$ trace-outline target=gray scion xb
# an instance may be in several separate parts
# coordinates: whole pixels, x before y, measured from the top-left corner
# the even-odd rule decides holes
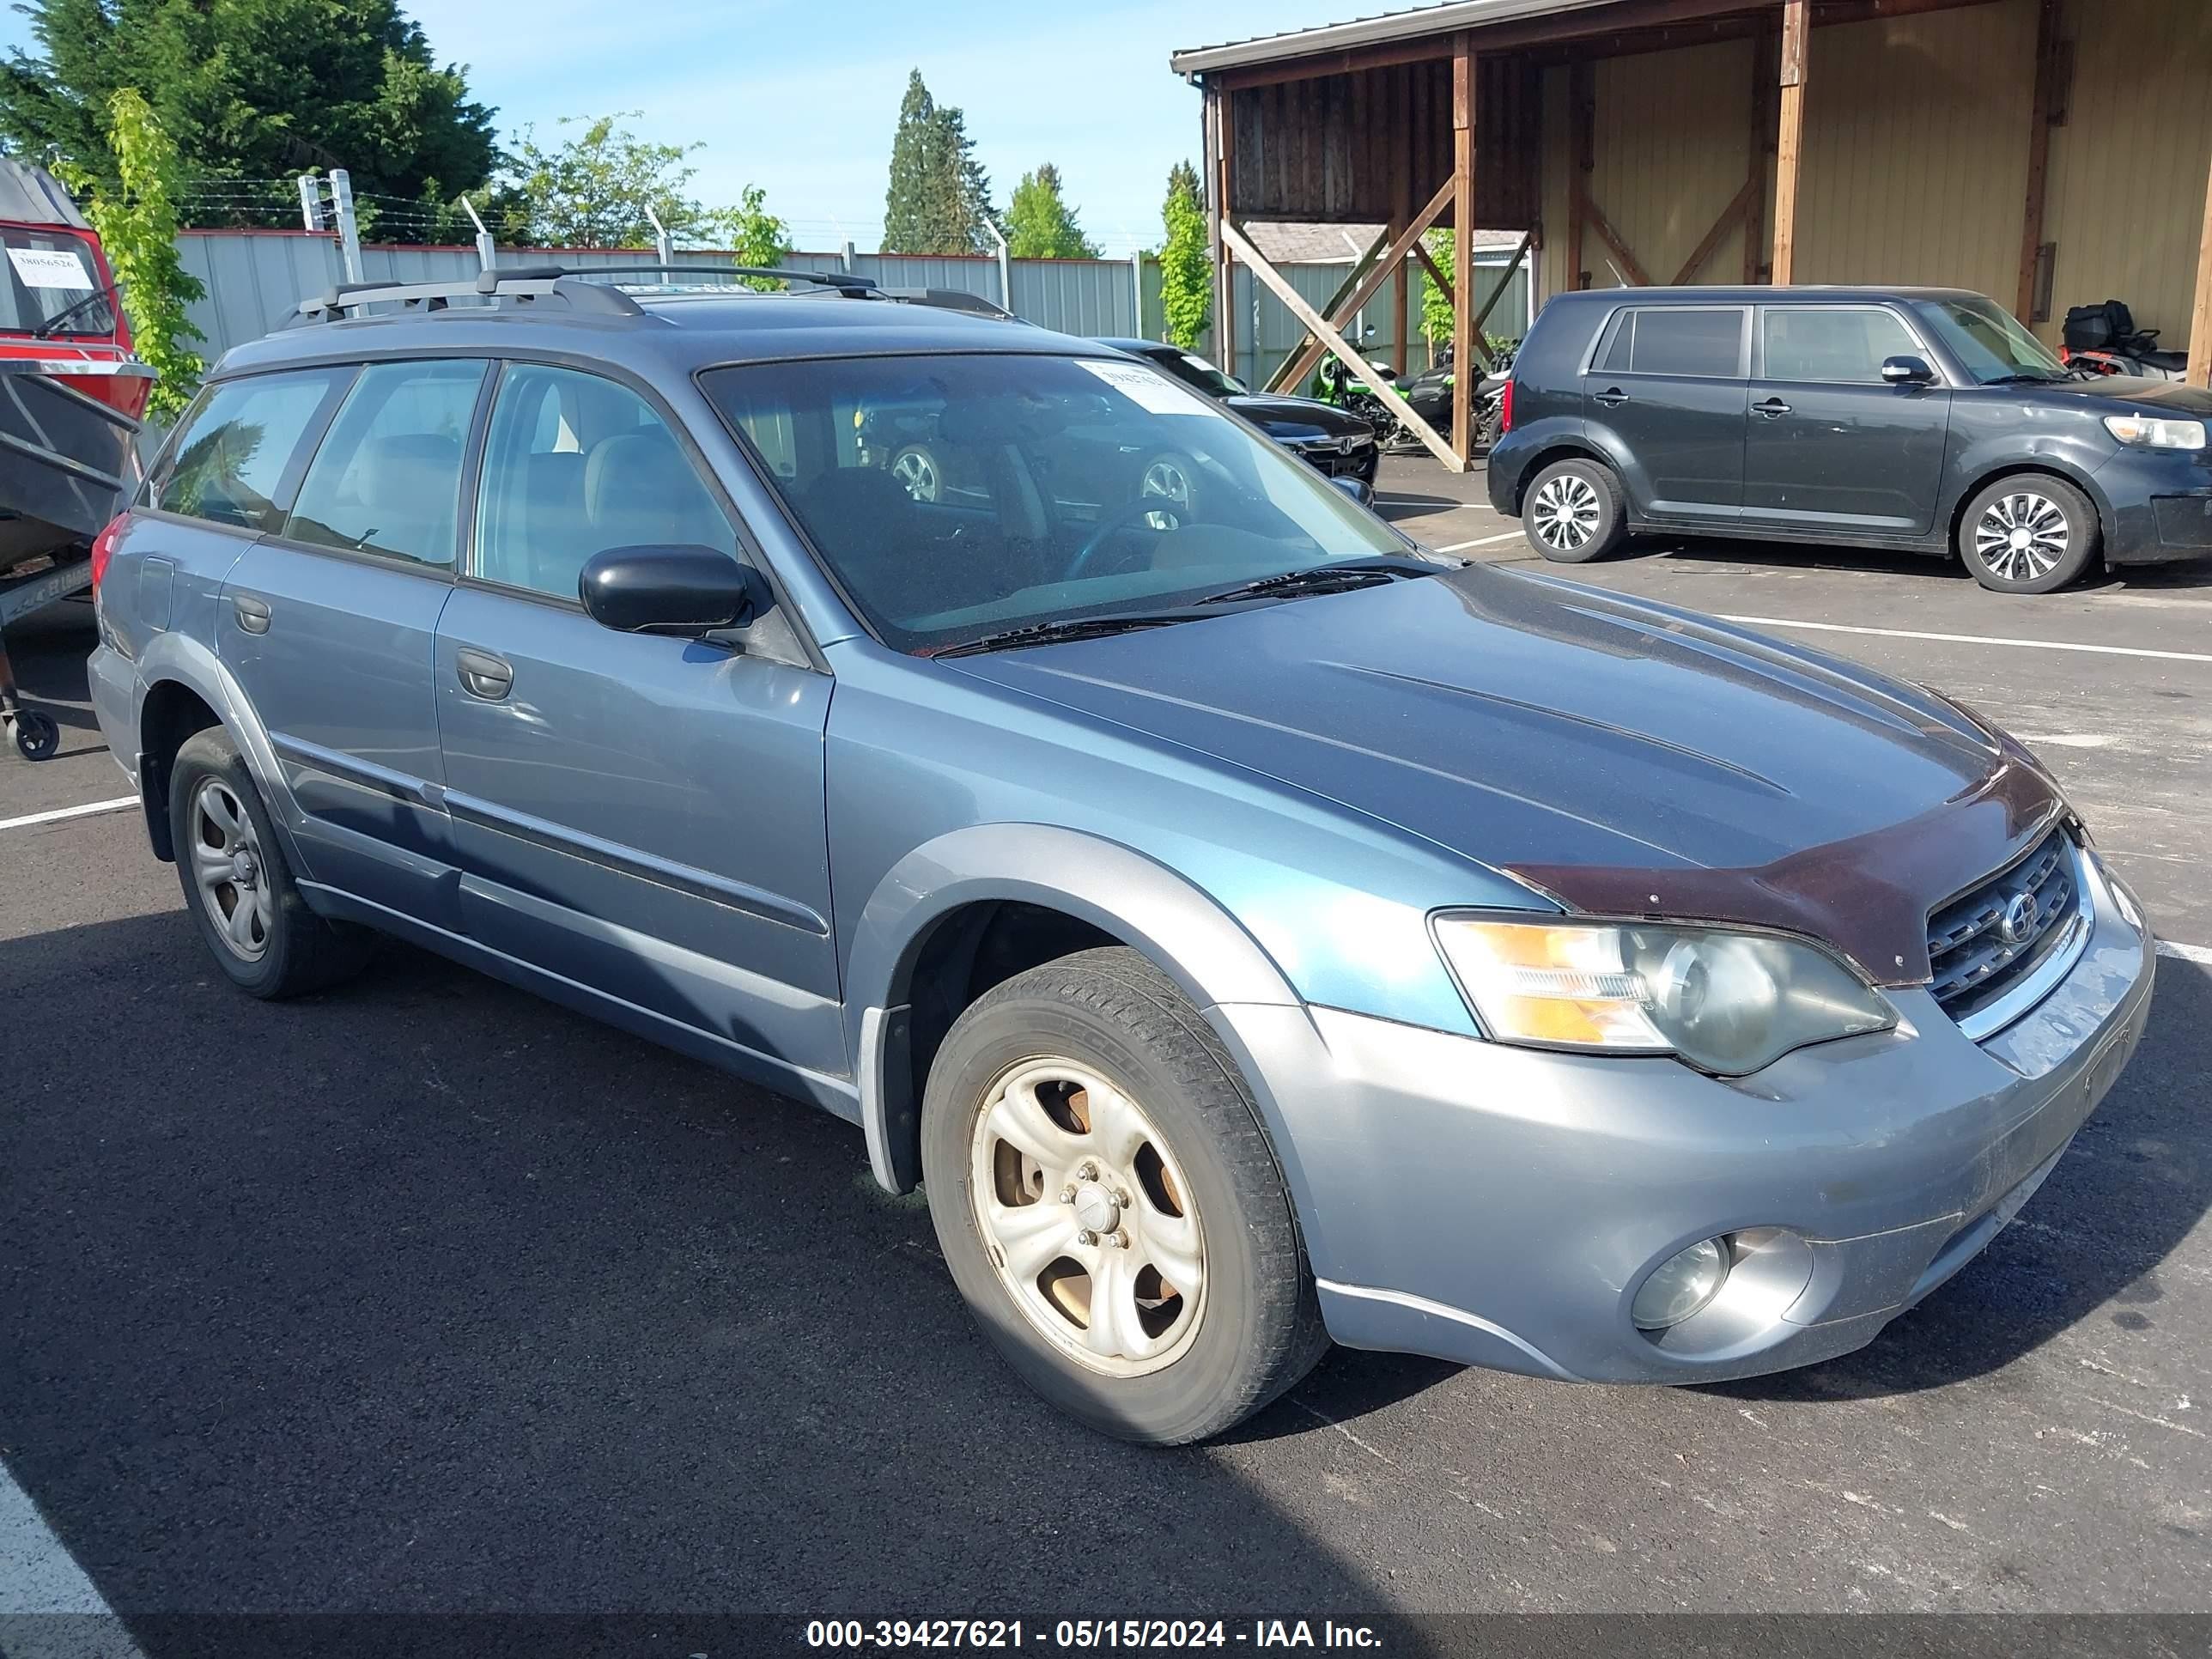
[[[1218,1433],[1292,1385],[1330,1340],[1571,1380],[1697,1383],[1820,1361],[1859,1347],[1968,1263],[2044,1181],[2127,1060],[2146,1019],[2154,958],[2146,920],[2050,776],[2019,744],[1944,696],[1673,608],[1425,553],[1227,409],[1128,356],[919,294],[795,276],[787,294],[614,287],[533,269],[462,287],[340,291],[222,362],[98,553],[97,714],[215,960],[247,993],[277,998],[333,985],[394,933],[851,1121],[884,1188],[925,1188],[947,1263],[984,1333],[1030,1384],[1102,1431],[1161,1443]],[[925,491],[891,463],[920,443],[937,464]]]

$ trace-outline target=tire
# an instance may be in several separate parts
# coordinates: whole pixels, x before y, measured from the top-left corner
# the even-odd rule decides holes
[[[2101,528],[2093,503],[2074,485],[2045,473],[2020,473],[1994,482],[1969,501],[1959,521],[1955,544],[1963,563],[1984,587],[2000,592],[2040,594],[2054,592],[2077,579],[2100,553]]]
[[[279,1000],[327,988],[357,972],[368,958],[374,939],[367,930],[329,921],[313,913],[301,896],[265,805],[240,751],[228,732],[216,726],[197,732],[182,745],[171,769],[169,809],[173,842],[184,900],[210,951],[234,983],[256,998]]]
[[[910,444],[902,447],[891,458],[888,469],[915,502],[933,503],[941,500],[944,491],[941,465],[933,451],[922,444]]]
[[[931,1067],[921,1116],[923,1176],[935,1230],[955,1283],[985,1334],[1025,1382],[1053,1404],[1103,1433],[1142,1443],[1171,1446],[1226,1431],[1297,1382],[1328,1346],[1285,1186],[1235,1064],[1200,1015],[1167,978],[1134,951],[1115,947],[1079,952],[1016,976],[977,1000],[952,1025]],[[1091,1296],[1101,1285],[1115,1297],[1114,1322],[1090,1332]]]
[[[1614,550],[1626,537],[1626,516],[1624,495],[1617,476],[1603,463],[1572,458],[1545,467],[1530,483],[1523,499],[1522,524],[1525,538],[1536,552],[1552,562],[1577,563],[1599,558]]]

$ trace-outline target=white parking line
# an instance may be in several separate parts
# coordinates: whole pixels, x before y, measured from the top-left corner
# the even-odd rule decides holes
[[[2155,947],[2159,955],[2189,962],[2200,965],[2212,967],[2212,948],[2160,940]]]
[[[1724,619],[1755,627],[1788,629],[1944,642],[2050,650],[2151,659],[2212,663],[2212,653],[2195,653],[2073,642],[1930,632],[1722,613]]]
[[[52,810],[0,820],[0,830],[33,825],[117,811],[140,805],[137,796],[124,797]]]
[[[3,1465],[0,1465],[0,1653],[33,1659],[143,1659],[119,1620]]]
[[[1453,553],[1521,538],[1522,532],[1517,529],[1501,534],[1437,548],[1433,550],[1442,553]]]

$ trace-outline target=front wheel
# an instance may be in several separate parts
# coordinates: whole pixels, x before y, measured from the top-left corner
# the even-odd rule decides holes
[[[1626,536],[1625,499],[1617,477],[1601,462],[1572,458],[1545,467],[1530,483],[1525,499],[1522,519],[1524,536],[1534,550],[1549,561],[1565,562],[1586,562],[1612,551]]]
[[[1119,948],[1080,952],[1019,975],[988,993],[955,1021],[932,1066],[923,1106],[923,1174],[936,1233],[957,1285],[986,1334],[1031,1388],[1092,1428],[1138,1443],[1175,1445],[1222,1432],[1294,1385],[1327,1346],[1289,1197],[1237,1070],[1210,1027],[1173,984],[1136,952]]]
[[[1962,560],[1980,585],[1998,592],[2046,594],[2067,585],[2083,573],[2099,549],[2100,525],[2094,507],[2080,490],[2063,480],[2043,474],[2018,474],[1995,482],[1969,502],[1960,521],[1956,544]]]

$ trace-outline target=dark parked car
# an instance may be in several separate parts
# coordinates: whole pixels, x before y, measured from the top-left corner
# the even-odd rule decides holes
[[[1372,487],[1375,482],[1379,449],[1374,428],[1364,417],[1316,399],[1296,396],[1252,393],[1242,382],[1192,353],[1174,345],[1133,338],[1105,338],[1101,343],[1142,358],[1226,406],[1330,477],[1352,477]]]
[[[95,554],[92,702],[214,964],[246,994],[276,999],[335,985],[392,933],[820,1106],[856,1127],[840,1152],[896,1194],[923,1186],[946,1267],[988,1336],[1043,1395],[1109,1433],[1170,1443],[1223,1431],[1297,1382],[1332,1340],[1569,1380],[1699,1384],[1832,1358],[1860,1347],[1963,1267],[2030,1198],[2129,1059],[2152,996],[2154,939],[2056,783],[2019,744],[1940,696],[1663,605],[1423,552],[1210,399],[1103,346],[880,293],[629,296],[536,268],[450,285],[349,291],[222,360]],[[1117,456],[1182,455],[1199,486],[1188,503],[1068,495],[1043,438],[1072,431]],[[920,409],[975,496],[920,501],[854,442],[866,410]],[[775,1324],[798,1353],[838,1304],[748,1305],[733,1287],[691,1316]],[[917,1307],[914,1386],[971,1363]],[[850,1254],[867,1212],[848,1199],[819,1214],[819,1249]],[[283,1042],[323,1016],[312,1008],[243,1040]]]
[[[1638,532],[1692,530],[1708,535],[1895,548],[1960,557],[1984,587],[2036,594],[2063,587],[2100,557],[2110,566],[2212,554],[2212,394],[2174,381],[2076,376],[1998,305],[1978,294],[1942,289],[1690,288],[1569,292],[1547,305],[1516,361],[1502,437],[1488,459],[1489,495],[1499,511],[1522,517],[1531,545],[1549,559],[1576,562],[1601,556]]]

